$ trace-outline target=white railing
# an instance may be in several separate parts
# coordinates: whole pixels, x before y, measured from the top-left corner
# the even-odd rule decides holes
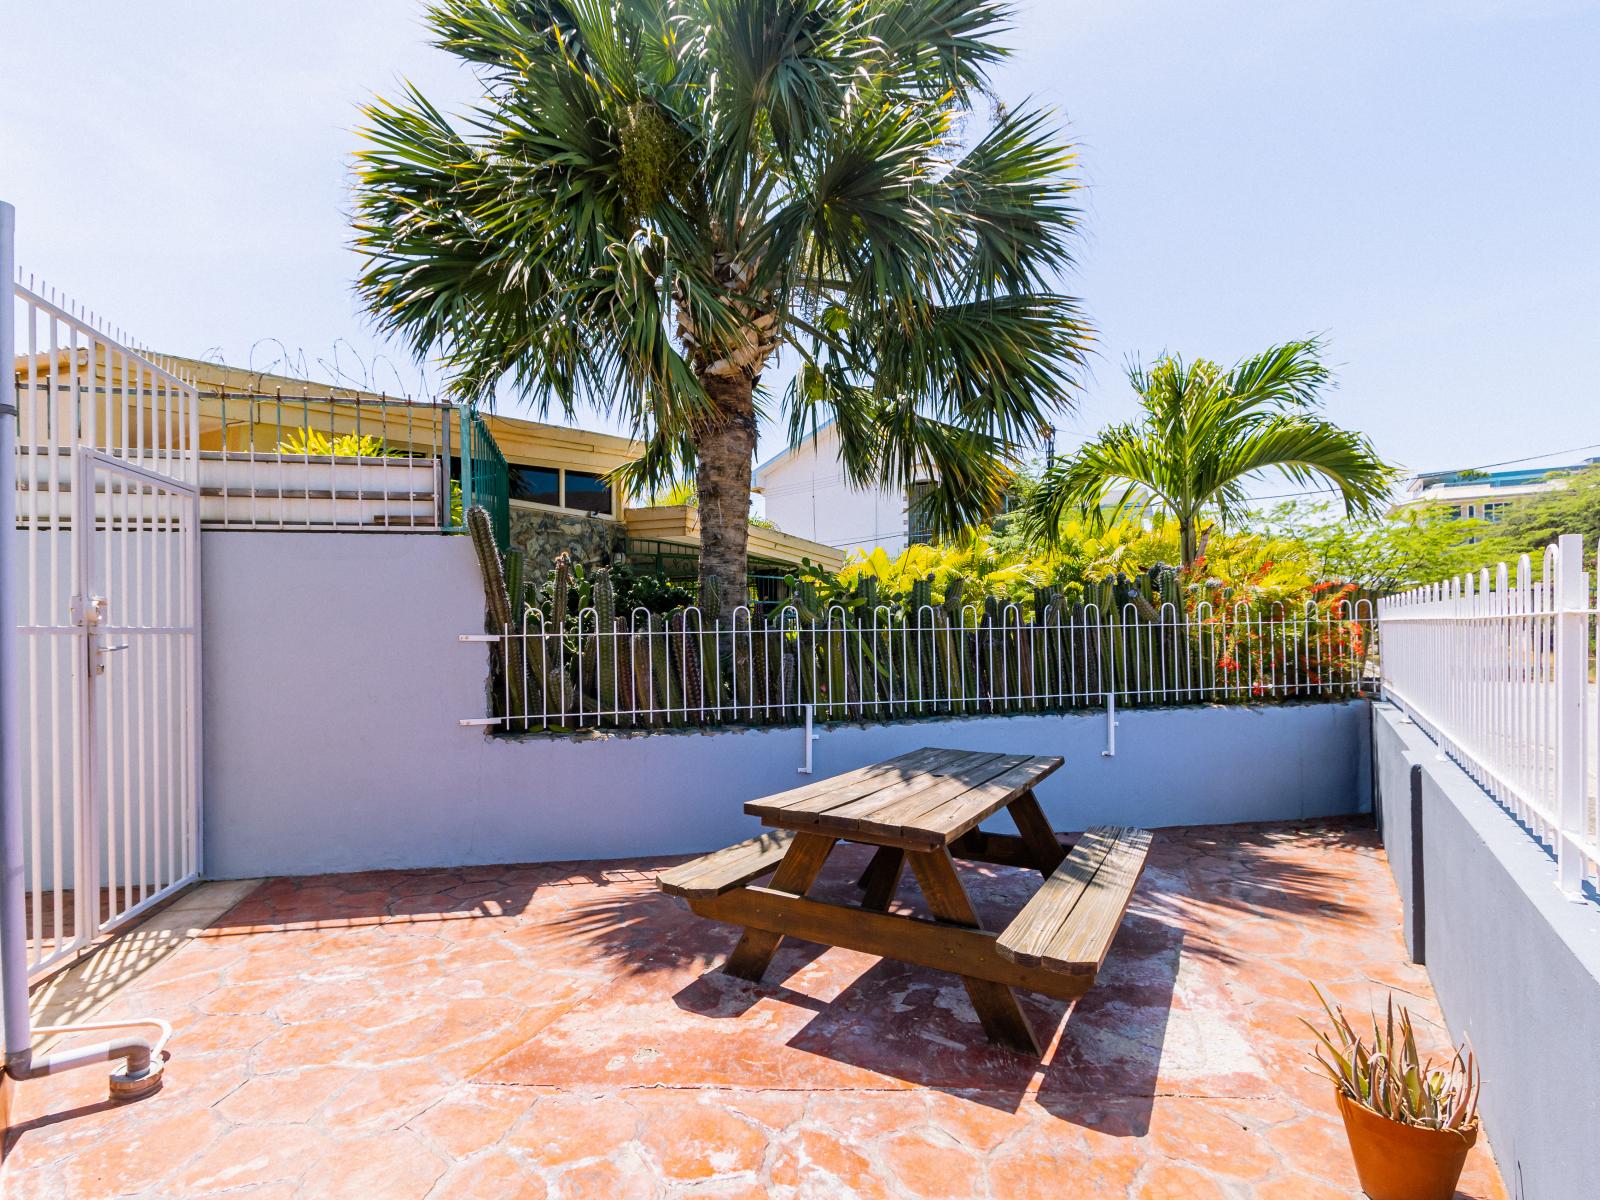
[[[1600,738],[1596,689],[1594,579],[1585,573],[1583,539],[1568,535],[1545,549],[1538,566],[1525,554],[1513,569],[1505,564],[1388,598],[1378,604],[1383,635],[1382,682],[1384,695],[1398,704],[1468,773],[1558,857],[1561,887],[1574,895],[1600,878],[1600,789],[1596,783]]]
[[[203,391],[200,397],[200,474],[202,523],[208,528],[413,530],[440,529],[451,524],[452,434],[458,420],[453,406],[330,394]]]
[[[882,607],[856,616],[836,607],[809,621],[792,605],[763,618],[741,607],[731,620],[708,621],[693,607],[664,619],[642,609],[608,622],[591,607],[559,624],[531,608],[521,628],[460,636],[464,643],[489,643],[494,652],[491,712],[461,722],[518,731],[732,724],[791,724],[807,720],[893,720],[919,716],[1038,712],[1121,704],[1246,703],[1357,694],[1369,677],[1373,627],[1371,606],[1362,601],[1266,609],[1202,604],[1187,612],[1166,603],[1143,614],[1132,605],[1103,614],[1092,605],[1026,617],[1016,604],[986,613],[969,605],[953,614],[927,605],[908,615]]]

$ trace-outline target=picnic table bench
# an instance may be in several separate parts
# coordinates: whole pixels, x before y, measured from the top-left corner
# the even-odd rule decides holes
[[[700,916],[745,927],[723,969],[751,981],[762,978],[784,935],[957,973],[989,1038],[1037,1055],[1040,1044],[1012,989],[1023,988],[1065,1000],[1079,997],[1093,985],[1142,871],[1151,836],[1139,828],[1091,828],[1068,849],[1049,825],[1032,789],[1062,765],[1062,758],[926,748],[744,805],[773,830],[662,872],[657,881],[661,891],[684,898]],[[1038,869],[1045,883],[1000,933],[984,929],[955,868],[955,858]],[[869,844],[877,848],[860,881],[859,907],[805,895],[839,841]],[[888,911],[905,865],[910,865],[933,919]],[[1009,810],[1018,834],[984,832],[979,825],[1002,808]]]

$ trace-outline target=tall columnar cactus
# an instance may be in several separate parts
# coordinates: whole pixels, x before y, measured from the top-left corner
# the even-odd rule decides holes
[[[831,621],[826,625],[820,648],[823,658],[823,676],[827,693],[827,702],[823,712],[826,719],[842,719],[847,716],[850,697],[850,669],[847,634],[841,621]]]
[[[629,636],[630,650],[629,657],[632,669],[632,686],[635,710],[639,722],[652,725],[659,723],[654,683],[652,676],[651,640],[648,636],[648,625],[646,630],[635,629]]]
[[[801,579],[797,585],[791,600],[800,618],[795,641],[795,654],[794,675],[790,682],[791,689],[784,692],[785,700],[816,704],[820,698],[814,694],[818,648],[816,630],[822,621],[816,583],[811,579]]]
[[[674,684],[678,685],[686,711],[684,717],[690,724],[698,721],[700,675],[698,661],[698,645],[690,636],[685,613],[680,609],[666,618],[665,625],[668,654],[668,668]]]
[[[721,599],[715,587],[708,581],[702,580],[698,592],[698,606],[706,623],[713,623],[721,617]]]
[[[617,627],[615,605],[615,590],[610,568],[602,566],[595,571],[591,597],[597,620],[596,691],[601,713],[607,716],[616,711],[618,673],[617,666]]]
[[[877,577],[872,575],[862,575],[857,581],[857,591],[863,603],[864,610],[869,613],[879,605],[879,581]]]
[[[513,628],[511,600],[501,558],[494,540],[491,521],[486,508],[474,505],[467,511],[465,521],[478,558],[490,621],[498,633]],[[523,638],[513,635],[504,640],[505,651],[503,664],[505,691],[501,691],[497,680],[491,679],[497,704],[502,693],[509,699],[509,716],[527,713]]]
[[[525,617],[523,606],[525,569],[526,559],[524,551],[519,548],[513,547],[507,549],[502,556],[512,626],[520,631]]]
[[[947,585],[943,605],[944,612],[951,624],[959,626],[961,622],[964,597],[967,580],[959,574],[953,576]]]
[[[671,654],[669,650],[666,623],[652,615],[648,620],[651,672],[657,706],[663,712],[665,720],[670,722],[673,713],[682,707],[681,692],[674,674]]]
[[[779,696],[776,659],[775,636],[765,621],[751,621],[750,625],[749,644],[750,648],[749,669],[739,668],[739,676],[734,685],[746,703],[755,705],[755,714],[767,721],[773,716]]]
[[[569,552],[563,551],[557,555],[554,561],[554,571],[550,586],[550,596],[549,605],[551,618],[558,631],[564,626],[568,612],[568,607],[572,578],[572,560]]]

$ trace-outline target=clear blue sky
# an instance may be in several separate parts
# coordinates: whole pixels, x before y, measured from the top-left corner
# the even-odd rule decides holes
[[[1061,422],[1063,447],[1133,408],[1120,372],[1127,355],[1173,351],[1230,360],[1271,342],[1316,330],[1327,335],[1342,385],[1330,400],[1334,418],[1367,431],[1386,455],[1414,469],[1486,463],[1600,442],[1600,386],[1591,367],[1600,336],[1600,3],[1589,0],[1091,0],[1024,3],[996,89],[1008,101],[1032,95],[1055,107],[1081,149],[1085,226],[1079,274],[1068,281],[1101,331],[1098,358],[1078,413]],[[18,206],[19,261],[160,349],[268,368],[287,350],[325,379],[336,357],[346,375],[392,389],[425,387],[403,351],[377,344],[350,296],[357,261],[347,248],[348,166],[358,103],[404,74],[451,107],[471,95],[471,79],[425,43],[413,0],[278,0],[266,5],[187,0],[89,0],[71,7],[10,0],[0,4],[0,196]],[[782,444],[766,430],[763,457]]]

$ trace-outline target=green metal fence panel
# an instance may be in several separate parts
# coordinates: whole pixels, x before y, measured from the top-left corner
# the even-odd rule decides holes
[[[699,577],[699,552],[696,547],[650,539],[628,538],[624,544],[624,552],[630,567],[641,573],[676,582],[692,582]],[[750,557],[747,582],[757,600],[764,605],[780,603],[789,597],[788,576],[798,572],[798,568],[772,560]]]
[[[509,509],[509,470],[507,461],[482,417],[474,406],[464,405],[458,409],[461,445],[460,467],[463,510],[478,504],[488,511],[496,545],[503,552],[510,547]]]

